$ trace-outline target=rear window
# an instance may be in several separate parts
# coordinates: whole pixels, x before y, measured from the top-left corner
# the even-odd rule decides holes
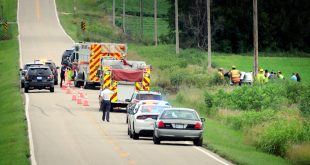
[[[31,66],[40,66],[44,64],[27,64],[24,66],[24,70],[29,70],[27,69]]]
[[[176,119],[193,120],[198,121],[199,119],[196,113],[192,111],[184,110],[167,110],[163,112],[161,116],[161,119]]]
[[[160,113],[162,112],[164,108],[168,108],[168,106],[164,106],[152,105],[144,105],[143,107],[142,105],[141,112],[144,113]]]
[[[51,70],[48,68],[31,68],[28,70],[28,74],[31,75],[50,75],[51,74]]]
[[[162,100],[162,96],[161,95],[147,94],[137,94],[136,99],[141,100]]]

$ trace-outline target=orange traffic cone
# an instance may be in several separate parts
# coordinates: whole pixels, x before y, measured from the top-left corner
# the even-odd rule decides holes
[[[88,99],[86,95],[85,98],[83,100],[83,106],[88,106]]]
[[[73,102],[74,101],[78,98],[75,97],[77,97],[75,93],[73,93],[72,98]]]
[[[76,98],[77,104],[82,104],[82,98],[78,96],[77,95],[77,100]]]

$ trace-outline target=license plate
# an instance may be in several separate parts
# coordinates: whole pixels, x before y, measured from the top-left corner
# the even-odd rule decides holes
[[[37,77],[37,80],[42,80],[42,77]]]
[[[183,129],[184,127],[184,125],[182,124],[175,124],[175,128],[179,129]]]

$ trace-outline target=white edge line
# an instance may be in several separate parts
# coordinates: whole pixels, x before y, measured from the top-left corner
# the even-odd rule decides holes
[[[37,165],[36,159],[35,158],[34,147],[32,133],[31,124],[29,114],[29,98],[28,94],[24,93],[25,99],[25,111],[27,120],[28,136],[30,151],[30,160],[32,165]],[[19,35],[18,33],[19,52],[20,57],[19,60],[20,65],[22,68],[22,54],[21,47],[20,32],[19,15],[20,4],[20,0],[18,0],[17,3],[17,15],[18,31]]]
[[[54,4],[55,13],[57,21],[61,29],[66,36],[70,39],[72,43],[75,43],[73,39],[69,36],[63,28],[58,17],[57,5],[55,1],[56,0],[53,0]]]
[[[231,165],[218,158],[212,154],[205,150],[199,147],[197,147],[195,146],[194,148],[209,156],[210,157],[219,162],[222,164],[227,165]]]

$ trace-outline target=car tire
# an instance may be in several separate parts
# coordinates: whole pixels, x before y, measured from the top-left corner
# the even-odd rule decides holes
[[[153,143],[156,144],[160,144],[160,139],[159,138],[154,135],[156,134],[153,134]]]
[[[137,133],[135,133],[134,124],[133,122],[133,135],[132,135],[134,140],[138,140],[139,138],[139,134]]]
[[[128,125],[127,134],[128,135],[130,135],[130,132],[129,127]]]
[[[203,142],[203,138],[198,138],[193,141],[194,145],[198,146],[202,146]]]
[[[131,127],[129,127],[129,137],[132,138],[133,138],[133,134],[132,133]]]
[[[29,88],[28,87],[24,87],[24,92],[27,93],[29,92]]]
[[[50,92],[54,93],[52,92],[54,92],[54,87],[50,87]]]

